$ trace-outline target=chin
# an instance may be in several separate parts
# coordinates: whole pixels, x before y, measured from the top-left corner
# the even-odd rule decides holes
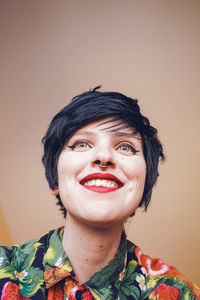
[[[83,223],[94,227],[103,228],[110,227],[114,226],[118,224],[123,224],[124,222],[128,217],[127,215],[114,215],[113,212],[109,214],[102,214],[96,213],[92,215],[83,217],[82,220]]]
[[[107,220],[103,219],[105,220],[88,220],[84,222],[85,221],[83,221],[85,225],[89,226],[95,229],[95,228],[100,229],[105,229],[112,228],[112,227],[117,225],[117,224],[121,226],[123,224],[122,220],[121,222],[119,222],[115,220]]]

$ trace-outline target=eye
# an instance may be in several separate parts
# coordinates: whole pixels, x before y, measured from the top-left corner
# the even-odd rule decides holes
[[[116,150],[118,150],[122,153],[129,154],[134,154],[140,151],[138,150],[136,150],[131,144],[123,142],[124,143],[119,143],[121,144],[117,145]]]
[[[67,146],[74,151],[84,151],[91,148],[91,144],[87,141],[83,140],[79,140],[73,143],[74,144]]]

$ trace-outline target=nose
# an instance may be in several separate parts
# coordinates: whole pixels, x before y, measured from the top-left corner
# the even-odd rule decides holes
[[[112,162],[109,161],[105,164],[101,164],[103,163],[99,160],[96,160],[95,163],[96,164],[102,169],[103,169],[103,170],[108,168],[108,166],[112,166]]]
[[[92,159],[92,166],[94,167],[98,167],[102,170],[107,170],[109,168],[115,168],[116,164],[113,155],[112,151],[109,147],[107,148],[101,149],[100,151],[96,150]]]

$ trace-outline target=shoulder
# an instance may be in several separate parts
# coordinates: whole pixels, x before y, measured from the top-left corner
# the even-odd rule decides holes
[[[39,238],[20,244],[13,246],[0,246],[0,295],[4,295],[6,290],[7,293],[11,290],[16,293],[20,290],[24,296],[29,297],[43,287],[43,273],[44,269],[43,264],[43,257],[47,250],[49,240],[50,236],[56,231],[51,231]]]
[[[135,280],[140,288],[142,294],[144,298],[148,296],[150,300],[151,299],[200,299],[200,289],[188,279],[183,275],[174,267],[167,264],[162,260],[158,258],[152,258],[148,255],[144,254],[140,248],[134,245],[128,241],[127,261],[128,267],[135,264]]]

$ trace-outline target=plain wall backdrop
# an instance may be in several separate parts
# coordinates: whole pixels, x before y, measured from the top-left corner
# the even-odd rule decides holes
[[[160,167],[160,176],[153,194],[151,205],[147,213],[138,210],[135,217],[128,221],[127,228],[128,237],[142,248],[144,252],[154,257],[160,257],[168,263],[176,266],[179,270],[200,285],[200,200],[199,186],[200,144],[199,138],[200,122],[199,80],[200,76],[200,0],[145,0],[141,1],[131,0],[86,0],[82,1],[54,0],[0,0],[0,92],[1,176],[0,180],[1,192],[1,205],[5,220],[1,222],[0,242],[22,242],[39,236],[49,230],[63,224],[63,219],[55,204],[55,200],[48,189],[41,160],[42,152],[41,140],[53,115],[70,101],[72,97],[97,85],[102,84],[103,90],[118,91],[138,99],[143,112],[159,130],[159,134],[167,156],[167,162]],[[5,235],[7,225],[9,233]]]

